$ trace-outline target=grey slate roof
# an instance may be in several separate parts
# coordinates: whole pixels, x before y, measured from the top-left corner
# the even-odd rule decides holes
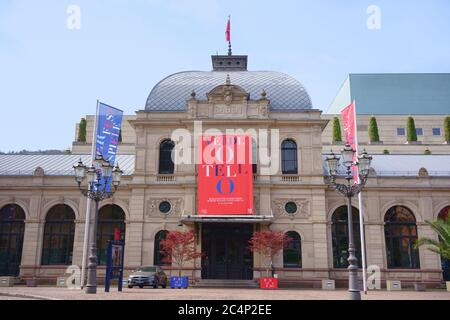
[[[74,175],[73,166],[77,164],[80,158],[85,165],[89,165],[91,157],[90,155],[0,155],[0,176],[11,175],[19,175],[23,176],[32,175],[37,167],[43,168],[45,175],[58,176],[65,176]],[[131,175],[134,171],[134,165],[135,155],[117,155],[116,160],[125,175]]]
[[[375,171],[378,176],[418,176],[419,171],[423,166],[428,172],[429,176],[443,176],[447,177],[450,176],[450,155],[372,155],[373,158],[371,166]],[[323,166],[324,174],[327,175],[328,170],[324,160]],[[342,165],[340,167],[340,173],[344,175],[344,169]],[[328,156],[324,155],[323,160]]]
[[[160,81],[153,89],[148,98],[145,109],[148,111],[182,111],[186,110],[186,103],[190,96],[192,90],[195,90],[198,100],[207,100],[206,94],[214,88],[225,83],[227,74],[230,74],[231,84],[239,85],[250,94],[250,99],[259,99],[262,89],[266,90],[268,99],[270,100],[269,108],[273,111],[291,111],[308,109],[312,109],[312,103],[309,95],[301,83],[292,77],[283,73],[270,71],[232,71],[228,72],[214,71],[207,72],[203,71],[188,71],[173,74]]]

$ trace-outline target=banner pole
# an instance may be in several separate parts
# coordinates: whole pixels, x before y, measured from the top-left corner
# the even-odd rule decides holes
[[[367,285],[366,268],[367,270],[366,263],[366,251],[365,238],[364,219],[363,206],[362,195],[361,191],[358,195],[359,216],[360,230],[361,256],[362,262],[362,267],[363,289],[365,294],[367,294]],[[353,100],[354,108],[354,116],[355,136],[355,140],[356,152],[359,156],[358,136],[357,132],[356,109],[356,102],[357,101]],[[358,181],[359,183],[359,176]]]
[[[89,229],[91,217],[91,200],[89,197],[87,200],[86,214],[85,225],[84,235],[83,252],[82,259],[81,282],[81,288],[83,289],[85,282],[86,268],[88,255],[87,255],[89,240]],[[92,166],[95,159],[95,154],[97,131],[97,120],[99,108],[99,100],[97,100],[96,113],[94,121],[93,133],[92,140],[91,159],[90,166]]]

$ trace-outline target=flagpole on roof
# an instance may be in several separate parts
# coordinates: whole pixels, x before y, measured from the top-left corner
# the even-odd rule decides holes
[[[84,234],[83,253],[82,257],[81,280],[81,289],[83,289],[85,283],[86,269],[88,254],[87,255],[88,250],[89,238],[89,228],[91,217],[91,200],[88,196],[87,203],[86,212],[85,227]],[[90,166],[92,166],[94,162],[96,154],[96,150],[97,130],[97,121],[99,109],[99,104],[101,103],[97,100],[96,110],[96,114],[94,120],[93,133],[92,140],[91,157],[91,161]]]
[[[362,197],[362,192],[359,192],[358,195],[359,218],[360,228],[360,235],[361,251],[362,267],[363,289],[364,293],[367,294],[367,279],[366,268],[367,270],[366,261],[367,263],[366,256],[365,233],[364,222],[363,202]],[[357,101],[353,100],[354,110],[354,118],[355,136],[355,140],[356,154],[359,155],[358,136],[357,126],[356,111],[356,102]],[[359,176],[358,181],[359,183]]]
[[[226,32],[226,40],[227,40],[229,45],[228,52],[228,56],[231,56],[232,54],[231,36],[231,15],[229,15],[228,18],[228,20]]]

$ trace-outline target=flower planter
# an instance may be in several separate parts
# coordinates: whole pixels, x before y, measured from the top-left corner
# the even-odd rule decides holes
[[[180,288],[187,289],[189,285],[189,277],[177,277],[174,276],[170,277],[170,286],[173,290],[175,288],[182,289]]]
[[[260,288],[263,289],[277,289],[279,288],[278,284],[279,286],[278,278],[260,278]]]

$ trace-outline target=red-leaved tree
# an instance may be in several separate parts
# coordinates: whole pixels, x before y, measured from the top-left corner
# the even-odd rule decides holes
[[[292,240],[292,238],[288,237],[287,234],[281,231],[260,231],[258,232],[254,232],[252,237],[249,243],[249,249],[253,252],[259,253],[263,257],[265,266],[266,266],[267,277],[269,277],[269,272],[270,268],[273,263],[273,258],[282,250],[287,247]]]
[[[195,236],[194,231],[189,231],[184,232],[178,231],[169,231],[165,240],[162,240],[160,244],[161,248],[161,252],[164,257],[162,261],[169,263],[175,262],[178,268],[179,272],[179,276],[181,276],[181,271],[185,263],[188,261],[201,257],[203,253],[196,252],[195,243]]]

